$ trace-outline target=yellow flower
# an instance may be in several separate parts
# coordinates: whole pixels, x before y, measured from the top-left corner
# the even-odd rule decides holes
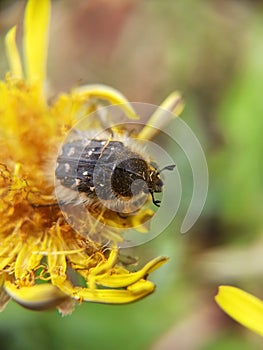
[[[137,272],[131,272],[119,264],[118,251],[114,244],[110,247],[105,247],[77,234],[65,220],[53,196],[54,189],[46,174],[45,164],[52,154],[56,154],[58,146],[80,116],[86,115],[97,108],[97,100],[103,100],[109,104],[121,104],[124,111],[129,118],[137,118],[131,106],[121,93],[110,87],[99,85],[85,86],[74,90],[68,94],[61,94],[51,105],[46,101],[45,92],[46,63],[50,9],[50,0],[29,0],[25,10],[23,45],[24,54],[23,65],[15,41],[16,27],[12,28],[5,37],[10,70],[4,81],[0,81],[0,146],[1,150],[0,175],[0,311],[11,298],[24,307],[36,310],[44,310],[56,307],[64,314],[70,313],[76,301],[80,302],[85,301],[116,304],[127,303],[143,298],[154,291],[154,284],[146,279],[147,275],[165,262],[167,258],[159,257],[152,260]],[[163,107],[178,111],[181,107],[179,95],[174,92],[164,103]],[[111,225],[114,234],[114,225],[122,227],[121,217],[112,215],[107,212],[104,219],[116,223]],[[141,217],[149,212],[133,217],[137,224],[141,222]],[[143,137],[152,137],[146,127],[142,132]],[[144,231],[143,225],[140,230]]]
[[[228,315],[241,324],[247,328],[262,336],[263,336],[263,301],[248,293],[242,290],[235,287],[229,286],[220,286],[219,291],[215,298],[217,303]]]

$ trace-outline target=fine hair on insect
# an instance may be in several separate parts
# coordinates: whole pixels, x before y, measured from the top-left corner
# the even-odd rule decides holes
[[[149,195],[153,204],[159,208],[161,201],[155,198],[155,194],[163,191],[164,184],[161,175],[163,171],[172,171],[176,165],[169,165],[160,169],[155,161],[150,157],[142,143],[132,137],[131,132],[110,128],[101,132],[94,130],[87,132],[74,132],[74,138],[66,141],[63,145],[57,159],[57,163],[55,173],[57,184],[57,195],[64,204],[78,204],[82,202],[88,207],[96,207],[100,206],[119,213],[121,215],[131,214],[136,212],[148,201]]]

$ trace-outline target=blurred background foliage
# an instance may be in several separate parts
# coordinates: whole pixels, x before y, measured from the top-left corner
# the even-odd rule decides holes
[[[261,1],[238,0],[180,0],[176,1],[140,0],[61,0],[53,2],[48,70],[51,99],[60,91],[69,91],[71,87],[86,83],[105,83],[122,91],[130,101],[150,102],[157,105],[174,89],[181,90],[187,105],[182,116],[198,137],[206,153],[210,176],[210,185],[208,199],[202,215],[192,229],[185,235],[179,234],[180,214],[169,228],[154,240],[127,252],[140,257],[141,264],[158,255],[170,255],[170,261],[152,276],[158,288],[152,296],[134,304],[121,306],[86,304],[77,307],[72,316],[61,318],[56,312],[36,313],[25,310],[11,302],[0,316],[0,346],[2,350],[53,349],[143,349],[163,350],[167,349],[192,350],[250,350],[262,348],[261,338],[244,329],[226,316],[218,309],[213,300],[218,284],[233,284],[263,298],[263,266],[262,262],[263,244],[262,232],[263,186],[263,165],[261,153],[263,149],[263,105],[262,101],[263,73],[263,5]],[[0,0],[0,72],[3,79],[8,65],[4,53],[4,34],[15,23],[21,23],[25,1]]]

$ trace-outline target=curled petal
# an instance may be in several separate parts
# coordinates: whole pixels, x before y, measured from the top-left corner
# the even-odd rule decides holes
[[[91,275],[94,276],[105,273],[111,269],[115,264],[118,257],[118,250],[115,246],[115,248],[112,248],[112,250],[110,252],[109,258],[105,261],[98,263],[96,267],[92,270]]]
[[[78,301],[83,301],[100,303],[115,304],[124,304],[133,302],[142,298],[150,294],[154,291],[155,287],[153,283],[149,281],[141,280],[125,289],[94,289],[78,287],[73,287],[68,280],[58,287],[65,293],[69,295],[73,298]]]
[[[244,326],[262,336],[263,336],[263,302],[259,299],[248,293],[242,290],[235,287],[229,286],[220,286],[219,291],[215,298],[218,305],[230,316],[235,320]]]
[[[51,309],[59,305],[63,302],[69,297],[56,287],[50,284],[42,284],[26,287],[19,287],[10,281],[6,281],[4,287],[7,294],[14,300],[19,304],[24,307],[29,309],[38,311]]]
[[[109,86],[101,84],[93,84],[89,85],[85,85],[74,89],[73,94],[75,94],[79,96],[77,97],[81,97],[85,100],[88,100],[92,98],[103,99],[108,101],[112,104],[120,104],[120,108],[124,110],[124,111],[130,119],[137,119],[139,118],[136,114],[133,108],[129,102],[122,93],[115,89]]]
[[[172,118],[180,115],[184,107],[184,103],[181,95],[178,91],[174,91],[174,92],[170,94],[160,106],[152,115],[138,136],[139,139],[149,140],[153,138],[159,130],[163,130],[161,129],[170,122]]]
[[[149,273],[153,271],[158,268],[168,260],[166,257],[159,257],[154,259],[145,265],[142,269],[138,271],[133,273],[128,273],[130,272],[119,274],[111,275],[107,274],[98,276],[97,275],[95,279],[97,283],[101,285],[113,288],[117,288],[126,287],[134,284],[143,278]]]

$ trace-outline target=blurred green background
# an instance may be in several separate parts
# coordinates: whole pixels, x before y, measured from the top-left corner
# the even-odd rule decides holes
[[[50,349],[84,349],[221,350],[252,350],[262,348],[262,339],[237,324],[220,311],[213,300],[219,284],[232,284],[263,298],[263,235],[263,164],[262,160],[263,142],[263,6],[262,1],[212,0],[195,1],[191,0],[166,1],[156,0],[76,0],[53,1],[48,71],[51,96],[83,83],[103,83],[119,89],[129,100],[160,104],[171,91],[178,89],[183,93],[186,104],[182,117],[197,135],[205,151],[209,167],[210,181],[208,198],[202,215],[192,229],[185,235],[178,233],[183,213],[179,212],[173,224],[154,240],[128,252],[139,257],[141,264],[158,255],[170,256],[169,262],[151,275],[157,286],[156,292],[146,299],[130,305],[120,306],[85,304],[77,307],[72,316],[63,318],[55,312],[37,313],[25,310],[11,302],[0,316],[0,348],[4,350]],[[3,79],[8,66],[4,51],[4,34],[14,23],[21,23],[25,1],[0,1],[0,53],[0,74]]]

